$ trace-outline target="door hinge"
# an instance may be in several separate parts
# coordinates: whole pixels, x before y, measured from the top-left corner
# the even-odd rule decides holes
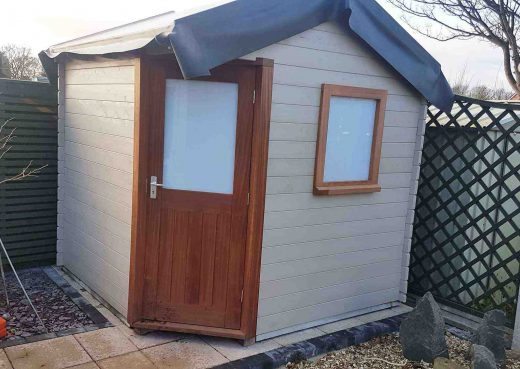
[[[242,288],[240,301],[242,304],[244,295],[244,290]]]
[[[255,104],[256,100],[256,90],[254,90],[253,93],[253,104]]]

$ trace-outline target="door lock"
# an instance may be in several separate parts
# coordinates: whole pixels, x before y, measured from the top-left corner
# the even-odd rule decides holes
[[[150,185],[150,198],[152,199],[156,199],[157,197],[157,188],[159,187],[163,187],[163,184],[161,184],[157,183],[157,176],[151,176]]]

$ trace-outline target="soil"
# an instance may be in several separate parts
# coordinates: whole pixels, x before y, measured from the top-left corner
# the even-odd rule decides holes
[[[340,351],[330,353],[316,360],[299,363],[290,363],[285,367],[289,369],[397,369],[401,368],[406,369],[428,369],[433,368],[433,364],[411,362],[404,358],[397,334],[392,334],[379,337],[360,345],[352,346]],[[460,339],[448,333],[447,340],[451,359],[462,368],[471,368],[469,353],[471,342]],[[520,369],[520,359],[511,352],[508,352],[508,360],[505,367],[507,369]]]
[[[41,268],[31,268],[18,271],[19,276],[43,322],[49,332],[55,332],[92,325],[94,324],[87,316],[46,274]],[[7,291],[10,303],[7,307],[3,283],[0,278],[0,316],[7,320],[7,337],[1,340],[14,339],[18,336],[25,337],[47,333],[38,320],[34,312],[30,306],[12,272],[6,272]]]

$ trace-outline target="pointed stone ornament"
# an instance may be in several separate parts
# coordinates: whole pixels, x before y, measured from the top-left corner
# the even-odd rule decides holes
[[[440,309],[432,294],[429,292],[419,300],[414,310],[408,314],[407,318],[402,322],[400,330],[400,340],[402,347],[404,356],[409,360],[418,362],[423,361],[430,363],[434,362],[435,358],[442,357],[449,358],[445,335],[445,322]]]
[[[493,353],[495,360],[498,365],[504,364],[506,360],[506,344],[505,332],[506,316],[504,312],[500,310],[493,310],[486,313],[475,333],[474,344],[484,346]]]

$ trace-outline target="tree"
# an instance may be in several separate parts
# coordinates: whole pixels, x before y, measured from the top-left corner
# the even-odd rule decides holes
[[[472,87],[468,85],[454,84],[452,87],[453,91],[455,94],[469,97],[482,100],[509,100],[513,95],[511,92],[503,88],[494,89],[484,85],[477,85]]]
[[[471,80],[467,76],[465,68],[455,81],[451,83],[454,94],[470,97],[477,99],[484,100],[509,100],[513,97],[514,93],[512,91],[502,87],[490,87],[480,84],[472,85]]]
[[[25,47],[12,44],[8,44],[0,47],[0,55],[2,53],[7,62],[7,67],[9,71],[10,78],[21,80],[31,80],[36,77],[44,74],[41,64],[38,58],[32,55],[31,49]]]
[[[419,18],[432,21],[436,28],[419,26],[406,17],[405,20],[408,25],[421,34],[440,41],[447,41],[455,39],[465,39],[478,38],[496,46],[502,51],[505,76],[510,86],[516,93],[520,93],[520,44],[518,40],[520,33],[520,0],[387,0],[392,4],[406,13]]]
[[[10,120],[4,121],[4,123],[0,125],[0,159],[1,161],[10,150],[12,142],[15,138],[15,128],[9,129],[8,130],[7,126]],[[20,172],[12,176],[0,177],[0,185],[8,182],[19,181],[30,177],[34,177],[42,171],[46,166],[38,167],[33,167],[31,160]]]

